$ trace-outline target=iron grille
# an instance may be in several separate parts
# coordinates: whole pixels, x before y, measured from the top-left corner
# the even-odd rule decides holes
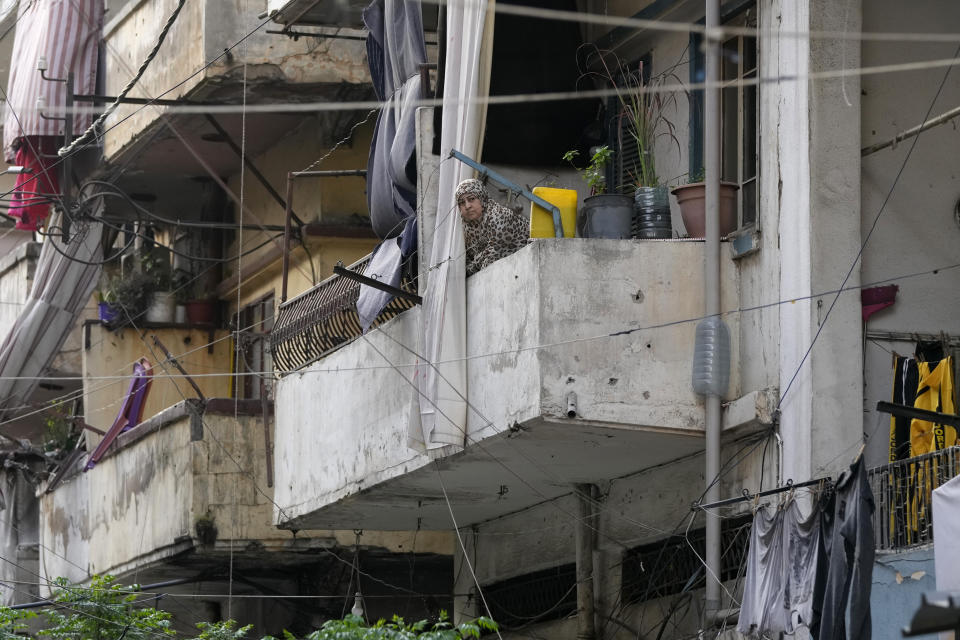
[[[271,337],[271,351],[278,373],[282,375],[301,369],[357,338],[362,334],[356,307],[360,286],[357,281],[337,275],[333,275],[304,293],[280,305]],[[395,297],[383,310],[372,326],[381,324],[414,306],[413,302]],[[363,274],[370,260],[370,254],[348,267],[352,271]],[[410,269],[401,282],[401,289],[414,293],[416,289],[409,275]]]
[[[932,491],[960,473],[960,446],[945,449],[883,465],[869,470],[868,477],[875,502],[873,524],[877,549],[888,550],[900,550],[929,543],[933,541],[932,504]]]
[[[483,592],[493,618],[503,629],[513,629],[534,623],[566,617],[576,611],[576,565],[572,563],[541,571],[530,573],[483,587]]]
[[[703,587],[705,582],[702,559],[705,553],[705,529],[701,528],[690,532],[688,536],[672,536],[664,540],[634,548],[626,552],[623,559],[621,588],[623,602],[630,604],[668,596]],[[736,579],[743,571],[752,523],[752,515],[734,517],[723,521],[721,531],[721,581]]]

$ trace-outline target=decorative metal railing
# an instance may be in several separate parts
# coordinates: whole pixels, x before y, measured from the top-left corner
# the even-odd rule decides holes
[[[898,550],[930,543],[933,539],[932,512],[932,491],[960,473],[960,446],[946,449],[880,466],[868,471],[869,482],[874,495],[875,507],[873,522],[877,550]]]
[[[280,305],[271,337],[271,351],[276,369],[282,375],[301,369],[361,336],[362,332],[356,307],[360,286],[358,282],[335,274],[305,292]],[[373,327],[381,324],[414,306],[413,302],[399,298],[393,299],[375,320]],[[348,267],[352,271],[363,274],[370,260],[369,255]],[[415,294],[415,285],[405,276],[400,288]]]

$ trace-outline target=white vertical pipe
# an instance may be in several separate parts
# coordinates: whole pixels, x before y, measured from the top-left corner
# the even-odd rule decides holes
[[[719,23],[719,0],[706,0],[706,30],[705,43],[706,78],[704,120],[704,169],[706,185],[705,202],[705,316],[720,314],[720,276],[719,194],[721,163],[720,136],[720,91],[719,86],[720,42],[717,30]],[[707,486],[705,500],[709,503],[719,499],[720,445],[721,416],[720,397],[709,393],[705,398],[705,426],[706,430],[705,475]],[[706,561],[705,626],[712,624],[715,613],[720,609],[720,518],[709,511],[706,515]]]

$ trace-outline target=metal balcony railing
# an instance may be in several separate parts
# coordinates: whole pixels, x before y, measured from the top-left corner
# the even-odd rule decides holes
[[[303,368],[359,337],[362,333],[356,307],[360,286],[358,282],[335,274],[305,292],[280,305],[271,337],[271,351],[278,374],[283,375]],[[381,324],[414,306],[413,302],[395,297],[384,309],[371,327]],[[370,260],[370,254],[347,268],[362,275]],[[401,283],[401,288],[412,293],[416,293],[416,287],[406,273]]]
[[[868,477],[876,505],[873,522],[877,550],[900,550],[933,542],[932,509],[932,491],[960,473],[960,446],[946,449],[880,466],[869,470]]]

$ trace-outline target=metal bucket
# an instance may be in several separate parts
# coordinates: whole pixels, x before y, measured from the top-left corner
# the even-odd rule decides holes
[[[634,214],[632,224],[632,237],[640,239],[668,239],[673,237],[673,230],[669,202],[669,192],[665,186],[658,187],[639,187],[635,190],[634,199]]]

